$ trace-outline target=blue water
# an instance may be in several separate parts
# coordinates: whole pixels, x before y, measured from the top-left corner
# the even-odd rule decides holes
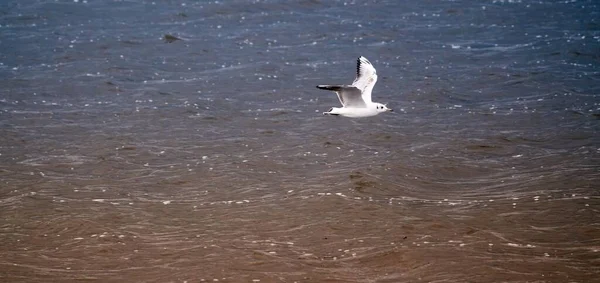
[[[13,282],[88,280],[150,282],[296,282],[413,282],[417,281],[590,282],[600,271],[595,264],[599,249],[600,109],[600,10],[596,1],[129,1],[3,1],[0,5],[0,190],[0,279]],[[380,75],[372,96],[396,111],[361,120],[320,115],[339,101],[334,94],[314,88],[319,84],[351,84],[359,55],[367,57]]]

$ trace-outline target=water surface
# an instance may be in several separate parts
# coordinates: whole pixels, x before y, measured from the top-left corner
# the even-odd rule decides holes
[[[600,272],[600,155],[600,10],[596,1],[283,1],[39,1],[4,1],[0,7],[0,280],[8,282],[65,282],[85,280],[105,282],[592,282]],[[320,115],[339,103],[334,94],[316,89],[316,84],[352,82],[357,56],[367,56],[380,74],[373,97],[396,111],[363,120]],[[168,43],[165,34],[180,38]]]

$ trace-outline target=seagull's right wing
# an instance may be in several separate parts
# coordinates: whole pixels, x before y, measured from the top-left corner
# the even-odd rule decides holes
[[[361,90],[360,90],[354,86],[344,85],[318,85],[317,88],[336,92],[341,103],[344,107],[355,108],[362,108],[367,107],[365,102],[363,99]]]
[[[371,92],[377,80],[377,76],[376,71],[372,64],[366,58],[361,56],[357,60],[357,75],[352,85],[359,89],[363,93],[363,97],[366,102],[371,102]]]

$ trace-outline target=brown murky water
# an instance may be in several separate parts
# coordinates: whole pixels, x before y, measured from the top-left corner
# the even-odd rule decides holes
[[[281,3],[277,1],[215,3],[129,1],[107,3],[16,1],[5,4],[0,20],[0,88],[0,282],[595,282],[600,274],[600,112],[597,52],[599,45],[596,2],[463,1],[420,3],[373,2],[368,4],[336,2]],[[351,81],[357,55],[369,57],[381,75],[373,96],[397,111],[366,119],[326,118],[319,113],[338,103],[334,95],[314,89],[315,84]],[[162,39],[166,33],[182,39],[167,44]]]

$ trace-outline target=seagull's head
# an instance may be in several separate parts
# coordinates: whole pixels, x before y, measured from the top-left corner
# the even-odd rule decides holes
[[[377,112],[384,112],[393,111],[393,109],[389,108],[384,104],[378,103],[376,103],[376,106]]]

